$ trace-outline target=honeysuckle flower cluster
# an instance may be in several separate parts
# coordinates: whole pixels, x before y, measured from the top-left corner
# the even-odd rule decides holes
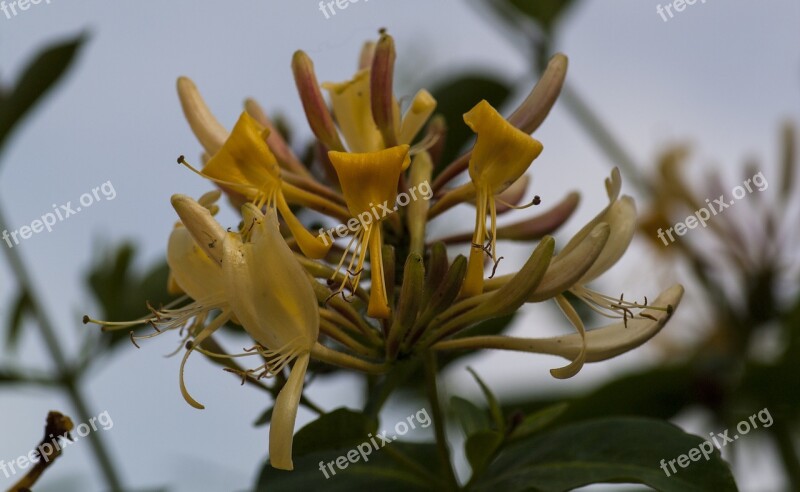
[[[567,57],[556,55],[531,93],[507,119],[485,100],[465,110],[464,121],[477,136],[473,149],[451,163],[438,162],[446,130],[432,95],[422,89],[404,109],[393,89],[394,39],[383,31],[378,41],[365,44],[354,78],[343,82],[319,84],[310,58],[300,50],[292,58],[292,70],[309,126],[316,138],[313,162],[302,162],[259,104],[247,99],[244,111],[230,132],[216,120],[189,78],[178,79],[178,93],[187,120],[203,149],[202,166],[194,167],[182,155],[178,161],[219,188],[197,199],[177,194],[171,200],[180,220],[170,236],[167,249],[171,289],[183,295],[174,303],[133,322],[94,321],[108,330],[150,325],[152,334],[131,334],[133,342],[177,329],[184,352],[179,378],[182,395],[192,407],[202,408],[184,384],[184,366],[195,350],[211,357],[257,357],[263,364],[242,374],[249,378],[289,373],[275,403],[270,434],[270,462],[275,468],[292,469],[292,435],[310,359],[371,374],[384,374],[395,362],[434,351],[498,349],[558,355],[570,362],[550,372],[559,379],[574,376],[585,363],[608,359],[641,345],[663,328],[684,292],[679,284],[667,289],[653,301],[634,302],[592,291],[587,286],[620,259],[633,237],[636,213],[632,198],[620,195],[622,181],[616,169],[605,182],[610,204],[558,251],[550,234],[569,218],[579,202],[575,192],[541,215],[504,226],[497,225],[497,216],[547,200],[535,195],[527,206],[528,169],[544,146],[531,136],[555,103],[566,73]],[[525,304],[555,300],[577,333],[551,338],[519,338],[507,336],[469,336],[467,329],[485,320],[512,313]],[[377,222],[364,223],[346,240],[332,246],[304,226],[305,208],[341,222],[350,221],[379,203],[393,202],[399,191],[432,180],[435,198],[415,201]],[[460,203],[475,207],[474,231],[433,241],[428,222]],[[240,325],[255,345],[240,355],[215,354],[203,344],[224,324]],[[538,242],[518,273],[494,276],[501,240]],[[588,330],[565,294],[570,293],[614,322],[598,329]],[[222,193],[241,211],[241,224],[220,225],[215,218]],[[448,245],[469,252],[451,259]],[[466,170],[470,179],[463,185],[452,184]]]

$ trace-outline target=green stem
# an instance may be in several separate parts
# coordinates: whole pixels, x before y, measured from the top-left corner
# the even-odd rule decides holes
[[[350,369],[361,371],[370,374],[383,374],[390,368],[389,364],[370,362],[329,348],[317,342],[312,348],[311,355],[314,358],[329,364]]]
[[[598,146],[608,157],[614,165],[619,166],[620,170],[643,192],[649,191],[649,186],[641,175],[638,167],[633,159],[614,136],[608,130],[594,111],[576,91],[571,85],[565,83],[561,95],[561,99],[586,132],[595,142]]]
[[[634,160],[619,141],[611,133],[603,123],[597,114],[577,91],[566,81],[562,89],[559,100],[564,102],[567,108],[586,132],[615,165],[623,172],[642,193],[649,193],[653,191],[647,181],[642,175]],[[536,74],[541,75],[547,64],[548,56],[552,51],[552,40],[547,36],[540,36],[538,31],[523,32],[530,42],[530,47],[539,62],[533,66]]]
[[[441,462],[441,467],[445,474],[445,478],[449,490],[461,490],[453,468],[445,430],[446,423],[443,416],[443,412],[440,404],[437,386],[437,364],[436,353],[430,350],[423,353],[425,370],[426,388],[432,408],[432,418],[434,425],[435,434],[437,446]]]
[[[789,489],[794,490],[800,490],[800,458],[793,442],[792,435],[793,429],[780,423],[776,419],[775,425],[770,428],[771,434],[776,444],[790,485]]]
[[[384,451],[393,459],[400,464],[404,466],[414,473],[425,479],[427,483],[435,483],[441,486],[445,485],[441,480],[441,479],[430,472],[421,465],[401,452],[389,446],[382,449]]]
[[[33,283],[17,248],[0,246],[6,252],[6,256],[23,292],[27,294],[30,300],[31,311],[36,319],[40,331],[50,356],[54,362],[57,372],[61,375],[59,382],[66,392],[81,422],[89,422],[92,416],[86,403],[86,398],[78,386],[74,373],[62,351],[52,324],[45,310],[33,288]],[[89,442],[108,487],[113,491],[123,491],[119,476],[111,460],[99,433],[90,433],[88,437]],[[0,230],[7,230],[9,226],[0,207]]]

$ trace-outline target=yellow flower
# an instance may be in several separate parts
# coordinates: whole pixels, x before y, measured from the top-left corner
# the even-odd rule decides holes
[[[350,152],[373,152],[386,148],[381,132],[374,120],[371,104],[370,69],[362,69],[351,80],[338,83],[326,82],[321,85],[329,94],[335,119],[347,145]],[[428,91],[422,89],[414,97],[406,113],[401,120],[399,103],[393,98],[393,114],[395,134],[395,141],[399,144],[411,144],[432,114],[436,106],[436,101]]]
[[[476,222],[466,276],[462,292],[464,297],[480,294],[483,290],[484,261],[483,254],[488,252],[496,264],[496,196],[502,192],[521,177],[533,161],[542,151],[541,143],[512,125],[484,100],[463,116],[468,126],[478,135],[469,164],[469,174],[476,191]],[[484,243],[487,238],[486,221],[487,209],[490,216],[490,230],[488,234],[489,245],[485,247]]]
[[[280,234],[277,216],[274,209],[268,209],[266,216],[252,204],[246,204],[243,208],[245,234],[228,233],[223,244],[223,267],[225,287],[234,313],[250,336],[265,349],[260,352],[268,358],[265,369],[274,374],[281,372],[290,362],[294,361],[288,380],[276,399],[270,429],[270,460],[273,467],[292,470],[292,441],[296,416],[311,352],[318,338],[320,321],[317,300],[309,278]]]
[[[106,322],[84,317],[84,322],[91,322],[102,325],[104,331],[127,329],[147,323],[157,331],[151,335],[135,336],[131,331],[131,340],[151,338],[172,330],[186,331],[179,348],[187,347],[179,368],[179,386],[184,399],[193,407],[203,410],[204,406],[190,396],[184,382],[184,369],[189,356],[220,327],[229,321],[235,321],[224,286],[221,265],[222,244],[225,232],[213,217],[212,210],[217,211],[214,203],[219,196],[219,191],[203,195],[199,203],[184,195],[174,195],[171,202],[181,218],[181,224],[176,225],[170,236],[167,249],[167,262],[170,268],[171,281],[192,300],[179,308],[168,307],[157,310],[151,308],[152,316],[130,322]]]
[[[211,157],[199,174],[241,194],[253,201],[259,207],[277,208],[304,254],[311,258],[323,258],[331,246],[310,233],[300,222],[289,207],[285,194],[286,191],[292,192],[297,191],[282,182],[280,168],[276,158],[265,141],[270,132],[244,111],[229,136],[218,152]]]
[[[330,150],[345,151],[340,133],[350,152],[364,153],[377,151],[404,144],[411,145],[435,110],[436,102],[432,95],[424,89],[415,94],[407,111],[401,115],[400,105],[393,92],[394,65],[396,56],[393,38],[383,31],[379,41],[363,53],[359,71],[349,80],[337,83],[327,82],[321,85],[328,92],[332,108],[332,116],[320,92],[312,61],[304,52],[298,51],[293,55],[292,66],[295,80],[310,127],[319,140]],[[424,142],[419,147],[425,147],[430,142]]]
[[[639,347],[661,331],[680,302],[684,291],[683,287],[677,284],[663,291],[655,301],[654,305],[667,306],[667,309],[653,308],[646,308],[641,316],[626,322],[619,322],[584,332],[582,322],[578,333],[550,338],[520,338],[502,335],[466,337],[438,342],[432,348],[438,350],[491,349],[507,350],[556,355],[572,361],[568,366],[551,370],[553,376],[559,378],[567,378],[575,375],[585,362],[598,362],[612,358]],[[569,314],[575,312],[567,308]]]
[[[363,153],[349,153],[330,151],[328,155],[337,173],[345,200],[352,216],[360,221],[359,231],[353,238],[360,246],[347,267],[348,275],[338,291],[342,291],[350,275],[354,276],[353,291],[357,288],[366,257],[369,252],[371,269],[371,289],[368,307],[368,316],[380,318],[388,318],[390,314],[385,285],[381,251],[383,243],[381,227],[382,213],[377,211],[380,206],[390,207],[395,203],[400,175],[410,164],[409,145],[402,145],[375,152]],[[337,270],[341,268],[347,256],[344,254]]]
[[[357,72],[353,79],[339,83],[326,82],[321,85],[327,90],[332,104],[333,113],[341,133],[351,152],[373,152],[383,149],[383,140],[380,132],[373,119],[371,108],[370,87],[370,72],[368,68]]]

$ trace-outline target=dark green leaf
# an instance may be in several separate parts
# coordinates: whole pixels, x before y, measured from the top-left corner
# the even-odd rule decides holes
[[[431,92],[437,101],[436,111],[444,116],[448,129],[442,159],[442,164],[448,164],[461,153],[474,134],[466,125],[463,120],[463,114],[467,112],[476,104],[485,99],[497,109],[510,97],[511,89],[507,84],[488,75],[473,73],[468,73],[456,76],[434,87]],[[441,166],[434,170],[434,175],[441,171]]]
[[[677,474],[668,469],[670,477],[661,469],[661,462],[676,459],[705,442],[700,438],[686,433],[674,425],[658,420],[638,418],[611,418],[581,422],[536,435],[507,446],[477,482],[472,490],[513,492],[524,491],[561,492],[594,483],[634,483],[647,485],[663,492],[724,492],[737,490],[732,474],[717,450],[712,451],[707,461],[701,456],[684,468],[676,466]]]
[[[545,408],[526,417],[513,431],[509,437],[512,439],[520,439],[529,437],[547,427],[555,421],[565,412],[569,405],[566,403],[560,403]]]
[[[561,19],[577,2],[573,0],[498,0],[513,6],[519,11],[532,19],[548,33],[552,33]]]
[[[7,349],[11,351],[15,349],[19,340],[19,336],[26,314],[31,314],[32,307],[30,297],[26,291],[22,291],[18,295],[12,305],[8,321],[8,328],[6,334]]]
[[[503,442],[503,436],[500,432],[493,430],[485,430],[469,436],[465,443],[465,453],[474,475],[480,474]]]
[[[254,492],[290,492],[319,490],[329,492],[343,492],[379,490],[383,492],[425,492],[442,490],[441,486],[428,477],[435,477],[435,469],[428,465],[438,465],[436,446],[432,444],[393,442],[385,447],[392,446],[391,450],[370,448],[370,453],[366,452],[367,441],[362,437],[361,442],[367,461],[365,462],[355,446],[338,450],[331,450],[318,452],[294,459],[294,470],[289,472],[274,469],[267,463],[262,469]],[[400,453],[415,463],[410,466],[400,461],[391,454]],[[347,452],[355,449],[358,454],[356,463],[347,461]],[[415,466],[430,474],[427,478],[421,473],[414,471]],[[343,466],[347,463],[345,469],[339,469],[335,463],[338,457]],[[325,468],[324,474],[320,467]]]
[[[479,385],[487,401],[489,408],[489,412],[494,422],[497,431],[499,431],[501,435],[505,433],[505,419],[501,408],[497,399],[491,390],[472,368],[467,368]]]
[[[39,53],[33,61],[29,63],[18,80],[13,90],[4,95],[0,104],[0,148],[4,143],[14,127],[47,91],[64,75],[85,39],[84,35],[60,44],[54,45]]]
[[[665,419],[672,417],[689,404],[697,401],[702,395],[702,391],[697,385],[695,374],[690,366],[677,366],[656,368],[640,373],[623,376],[606,384],[584,396],[569,398],[569,406],[556,421],[561,423],[572,422],[604,416],[621,415],[634,415]],[[538,411],[545,407],[565,400],[563,394],[506,404],[506,413],[521,410],[527,413]]]
[[[108,320],[135,320],[149,313],[146,304],[148,301],[156,308],[169,302],[171,298],[167,291],[167,284],[169,269],[165,262],[159,263],[140,276],[133,267],[135,249],[132,244],[125,243],[109,254],[99,255],[99,259],[92,267],[87,276],[87,283],[101,310],[100,318]],[[127,330],[108,332],[104,337],[110,348],[129,339]]]
[[[265,426],[271,422],[272,415],[273,413],[274,407],[270,407],[263,412],[254,422],[253,425],[257,427]]]
[[[486,411],[478,407],[470,401],[454,395],[450,402],[451,406],[450,409],[460,424],[466,438],[478,432],[491,429],[491,423]]]
[[[293,453],[294,457],[300,457],[313,452],[334,449],[350,448],[368,439],[368,435],[377,433],[378,420],[370,418],[363,413],[344,408],[340,408],[321,416],[316,420],[308,424],[297,432],[294,438]]]

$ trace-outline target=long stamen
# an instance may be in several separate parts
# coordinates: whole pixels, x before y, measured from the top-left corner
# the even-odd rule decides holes
[[[187,343],[187,349],[180,365],[179,374],[179,383],[181,392],[185,400],[192,406],[199,409],[204,409],[204,406],[192,398],[186,388],[184,380],[184,372],[186,363],[193,350],[200,345],[219,328],[225,324],[230,318],[230,310],[224,310],[215,318],[191,341]]]
[[[509,208],[516,210],[522,210],[541,204],[541,199],[539,195],[535,195],[531,202],[525,205],[520,206],[518,205],[514,205],[503,200],[498,196],[494,196],[494,200]]]
[[[619,299],[593,291],[581,286],[570,289],[582,302],[595,312],[607,318],[614,319],[622,318],[626,326],[628,318],[635,319],[637,316],[649,319],[653,319],[652,315],[645,313],[635,313],[634,310],[650,309],[669,313],[672,309],[671,306],[649,306],[646,297],[644,304],[624,300],[624,295],[621,295]]]

